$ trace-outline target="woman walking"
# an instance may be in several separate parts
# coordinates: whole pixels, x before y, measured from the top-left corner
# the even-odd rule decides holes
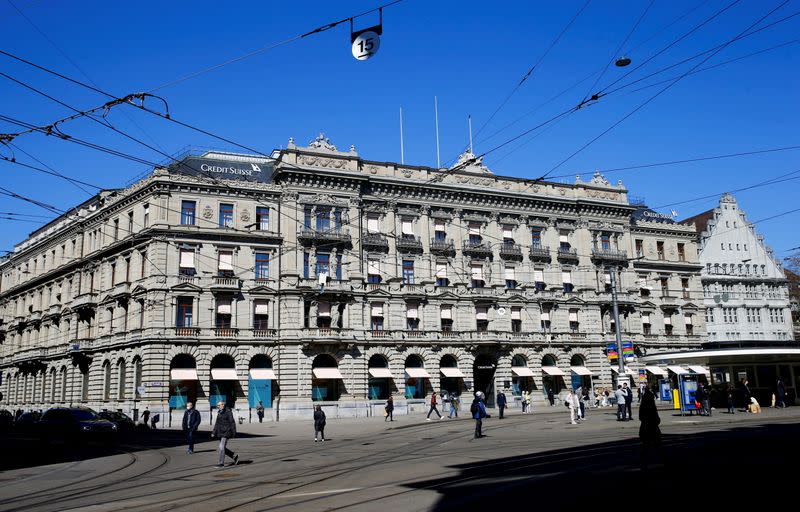
[[[315,437],[314,441],[317,442],[319,437],[319,441],[324,442],[325,440],[324,432],[326,421],[326,417],[324,412],[318,404],[315,408],[314,415],[313,414],[314,421]]]
[[[394,410],[393,400],[392,396],[389,396],[385,407],[386,414],[385,417],[385,421],[393,421],[393,408]]]
[[[640,465],[643,470],[647,469],[648,460],[651,458],[653,449],[658,450],[660,458],[663,460],[663,452],[661,448],[661,442],[660,419],[655,402],[655,397],[650,389],[646,389],[643,395],[639,413],[640,424],[639,435],[642,445],[641,450]]]

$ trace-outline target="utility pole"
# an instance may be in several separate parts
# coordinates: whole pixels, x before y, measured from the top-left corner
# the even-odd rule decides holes
[[[621,336],[618,305],[615,268],[606,266],[609,272],[610,278],[612,298],[613,315],[615,328],[615,334],[618,354],[619,374],[618,381],[625,373],[624,361]]]

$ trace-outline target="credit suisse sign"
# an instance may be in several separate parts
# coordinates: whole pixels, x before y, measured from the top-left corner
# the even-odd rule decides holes
[[[270,182],[273,170],[273,163],[239,162],[198,157],[188,157],[169,167],[171,173],[218,179],[264,182]]]

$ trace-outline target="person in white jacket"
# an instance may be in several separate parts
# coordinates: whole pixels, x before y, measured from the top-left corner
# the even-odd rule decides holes
[[[579,410],[580,402],[578,396],[573,389],[570,389],[566,401],[570,411],[571,424],[577,424],[580,419],[580,415]]]

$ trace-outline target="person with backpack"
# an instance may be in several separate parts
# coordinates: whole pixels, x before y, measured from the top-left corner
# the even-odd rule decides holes
[[[432,412],[436,412],[439,420],[443,419],[443,416],[439,412],[437,406],[437,395],[435,391],[432,392],[430,404],[430,409],[425,420],[430,421],[430,416]]]
[[[479,391],[475,393],[475,397],[472,403],[470,410],[472,417],[476,420],[474,437],[475,439],[483,437],[482,430],[482,422],[483,418],[490,417],[486,412],[484,401],[484,394]]]

